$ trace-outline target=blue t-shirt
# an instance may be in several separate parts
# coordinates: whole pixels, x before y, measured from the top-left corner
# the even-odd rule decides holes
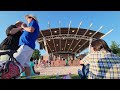
[[[38,37],[39,33],[39,27],[38,23],[34,20],[32,20],[29,24],[28,26],[30,27],[34,27],[35,29],[33,33],[32,31],[32,33],[25,30],[23,32],[19,40],[19,45],[27,45],[33,49],[35,48],[35,42]]]

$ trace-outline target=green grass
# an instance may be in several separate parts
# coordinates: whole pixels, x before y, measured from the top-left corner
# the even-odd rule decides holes
[[[32,79],[56,79],[56,76],[54,75],[50,75],[52,76],[32,76]],[[81,78],[77,75],[74,75],[73,73],[72,78],[73,79],[79,79]],[[62,79],[64,75],[59,75],[60,79]],[[21,78],[24,79],[25,79],[25,77]]]

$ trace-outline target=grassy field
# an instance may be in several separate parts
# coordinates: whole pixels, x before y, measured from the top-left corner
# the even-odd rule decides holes
[[[56,76],[52,75],[54,76],[32,76],[32,79],[56,79]],[[77,75],[72,75],[72,79],[79,79],[81,78]],[[60,79],[62,79],[64,75],[60,75],[60,77],[59,75]],[[21,78],[24,79],[25,79],[25,77]]]

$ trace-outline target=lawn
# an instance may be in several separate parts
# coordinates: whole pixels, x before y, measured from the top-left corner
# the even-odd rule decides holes
[[[56,76],[54,75],[50,76],[32,76],[32,79],[56,79]],[[81,78],[77,75],[74,75],[73,73],[72,78],[73,79],[79,79]],[[64,75],[60,75],[60,77],[59,75],[60,79],[62,79]],[[21,78],[24,79],[25,79],[25,77]]]

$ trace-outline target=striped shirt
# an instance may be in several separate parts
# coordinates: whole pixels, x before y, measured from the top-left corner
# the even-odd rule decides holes
[[[90,64],[89,70],[88,79],[120,79],[120,57],[119,57],[116,55],[115,54],[103,51],[98,51],[100,52],[90,53],[84,58],[83,57],[83,61],[85,65]]]

